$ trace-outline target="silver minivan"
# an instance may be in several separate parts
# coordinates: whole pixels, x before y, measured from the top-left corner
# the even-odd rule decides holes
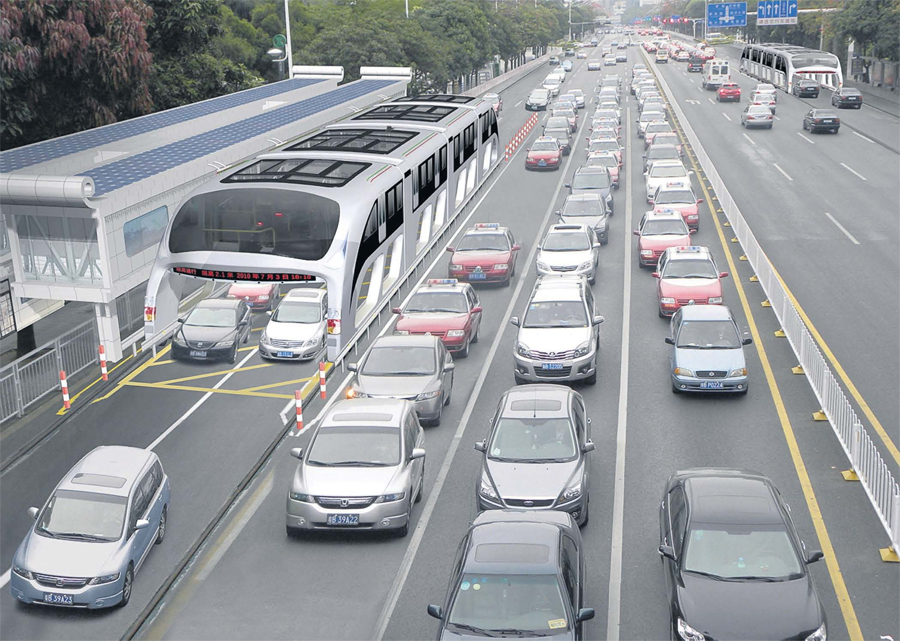
[[[156,454],[145,449],[120,446],[102,446],[91,451],[70,470],[56,487],[43,508],[29,507],[29,513],[35,520],[15,554],[10,579],[11,596],[23,603],[94,609],[127,604],[131,596],[134,576],[141,567],[153,545],[161,543],[165,537],[170,492],[169,481]]]

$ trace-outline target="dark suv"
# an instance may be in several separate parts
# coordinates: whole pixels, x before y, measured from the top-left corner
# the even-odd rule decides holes
[[[792,95],[799,97],[818,98],[820,89],[818,83],[810,79],[796,79],[792,86]]]

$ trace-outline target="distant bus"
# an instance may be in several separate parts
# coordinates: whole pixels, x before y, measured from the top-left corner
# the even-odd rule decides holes
[[[843,81],[841,65],[838,57],[830,53],[788,44],[768,43],[747,45],[743,49],[740,64],[740,71],[764,82],[770,83],[790,94],[794,80],[803,79],[810,79],[831,90],[835,90],[842,87]]]
[[[717,32],[709,32],[706,35],[705,43],[709,45],[726,44],[732,43],[734,40],[733,36],[727,35]]]

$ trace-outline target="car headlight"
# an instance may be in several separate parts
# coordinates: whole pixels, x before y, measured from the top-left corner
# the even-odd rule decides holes
[[[453,329],[455,330],[450,330],[446,332],[447,337],[461,337],[465,335],[465,330],[459,329]]]
[[[494,264],[493,268],[496,270],[504,270],[508,269],[508,263],[497,263],[499,264]]]
[[[694,377],[693,371],[685,368],[675,367],[673,371],[675,375],[686,377]]]
[[[268,337],[267,332],[268,331],[264,330],[261,335],[260,338],[260,342],[263,343],[268,343]]]
[[[684,641],[705,641],[705,636],[687,624],[684,620],[679,617],[677,620],[677,631],[680,638]]]
[[[260,294],[257,298],[258,301],[268,301],[270,297],[269,295],[263,294],[261,296]]]
[[[516,343],[516,351],[519,355],[524,356],[529,356],[530,350],[527,346],[520,342]]]
[[[314,497],[311,495],[303,493],[290,492],[289,495],[290,499],[296,501],[307,503],[314,503],[315,501]]]
[[[92,578],[89,584],[92,585],[98,585],[110,583],[118,580],[120,576],[120,572],[115,572],[115,573],[99,576]]]
[[[537,268],[540,270],[549,271],[550,269],[549,265],[541,261],[536,261]]]
[[[435,398],[440,395],[440,390],[433,390],[435,391],[425,392],[421,393],[416,396],[416,401],[422,401],[431,399]]]
[[[746,376],[747,374],[747,369],[745,368],[738,368],[731,370],[729,373],[729,377]]]
[[[653,250],[647,249],[645,250],[641,250],[640,253],[641,255],[646,256],[652,256],[653,254]]]
[[[717,297],[711,297],[708,299],[708,303],[711,304],[721,304],[723,300],[724,299],[721,296]]]
[[[663,304],[675,304],[675,298],[669,297],[661,297],[660,299],[660,303]]]
[[[33,576],[31,572],[17,565],[13,565],[12,570],[15,574],[25,579],[32,580]]]
[[[393,331],[394,335],[400,335],[404,336],[409,335],[409,331],[407,330],[397,330]]]
[[[452,271],[461,271],[463,270],[463,266],[454,264],[450,264],[449,269]]]
[[[499,498],[497,493],[493,486],[484,478],[482,478],[480,484],[479,489],[479,493],[483,496],[489,499],[495,500],[495,502]]]
[[[560,502],[568,502],[576,499],[582,495],[582,483],[580,479],[577,483],[565,489],[559,498]]]
[[[590,269],[593,265],[593,261],[586,261],[579,266],[579,270]]]
[[[812,634],[807,637],[805,641],[827,641],[827,631],[825,622],[823,622]]]
[[[405,492],[386,494],[380,497],[375,501],[378,503],[383,503],[394,502],[402,500],[405,498]]]
[[[314,336],[306,341],[305,346],[309,347],[310,346],[314,346],[318,344],[319,342],[319,336]]]
[[[584,356],[590,352],[590,342],[586,342],[578,347],[574,352],[574,356],[577,357]]]
[[[230,347],[234,345],[234,339],[231,339],[227,340],[220,341],[215,345],[218,347]]]

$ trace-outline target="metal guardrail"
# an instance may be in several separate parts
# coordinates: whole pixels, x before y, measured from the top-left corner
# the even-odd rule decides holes
[[[89,320],[48,343],[17,359],[0,370],[0,424],[14,417],[21,417],[33,405],[48,394],[60,389],[60,371],[64,370],[70,379],[85,368],[98,362],[98,335],[95,320]]]
[[[806,377],[818,400],[823,412],[839,441],[890,539],[894,552],[900,554],[900,488],[835,377],[764,252],[677,102],[670,99],[669,104],[675,113],[700,165],[705,173],[718,198],[718,203],[729,222],[773,309]],[[672,95],[663,78],[657,75],[657,80],[666,93]]]

